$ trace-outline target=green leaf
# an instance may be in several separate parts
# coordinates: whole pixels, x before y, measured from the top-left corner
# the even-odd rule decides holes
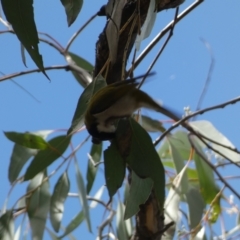
[[[126,225],[124,219],[123,220],[125,206],[124,205],[120,200],[117,207],[117,210],[116,217],[117,235],[118,239],[129,239],[129,237],[127,231]]]
[[[5,136],[10,140],[20,145],[28,148],[37,149],[43,150],[48,148],[48,145],[46,141],[41,137],[34,134],[28,133],[7,132],[4,132]]]
[[[160,121],[153,119],[147,116],[141,115],[141,124],[144,129],[149,132],[163,132],[167,129],[165,129]],[[136,117],[135,118],[136,120]]]
[[[73,231],[83,222],[84,218],[84,212],[82,211],[78,213],[72,220],[68,225],[65,230],[64,234],[59,237],[61,239],[63,238]]]
[[[67,17],[68,26],[70,26],[76,19],[81,9],[83,4],[83,0],[70,0],[72,1],[66,0],[61,0],[62,5],[64,6]]]
[[[84,180],[81,173],[78,165],[76,161],[75,164],[75,168],[77,184],[78,187],[79,197],[81,204],[82,205],[84,214],[88,228],[88,229],[91,233],[91,224],[89,210],[87,199],[87,195],[86,190],[84,183]]]
[[[168,138],[170,150],[175,167],[176,170],[178,174],[180,173],[185,166],[184,159],[182,159],[182,158],[174,144],[175,144],[175,140],[174,142],[173,139],[171,136]],[[181,193],[186,193],[188,189],[188,179],[187,174],[188,173],[184,172],[182,177],[181,184]]]
[[[69,65],[73,66],[76,65],[77,67],[77,69],[71,68],[71,71],[74,76],[80,85],[84,88],[92,82],[92,74],[94,67],[87,61],[74,53],[68,52],[68,54],[64,56]]]
[[[90,153],[91,160],[88,161],[87,179],[87,185],[86,190],[87,188],[87,194],[89,194],[92,188],[95,178],[97,170],[97,167],[93,165],[99,162],[101,158],[102,148],[102,143],[99,144],[92,144],[92,145]]]
[[[33,4],[33,0],[28,0],[20,1],[16,2],[16,0],[1,0],[2,5],[4,13],[7,19],[12,25],[12,27],[18,38],[30,55],[32,59],[39,68],[44,74],[48,78],[44,70],[43,64],[42,57],[39,53],[38,46],[39,41],[36,26],[34,20]]]
[[[215,181],[214,176],[213,170],[210,167],[205,161],[209,161],[207,157],[201,148],[198,142],[199,140],[197,139],[193,136],[191,136],[190,139],[193,146],[196,150],[194,155],[194,159],[198,175],[200,186],[201,193],[206,203],[211,204],[213,200],[219,192],[220,190]],[[218,212],[219,210],[219,205],[220,203],[218,199],[214,204],[214,207],[217,212],[216,211],[217,216],[220,212]],[[202,156],[203,157],[205,158],[203,160]]]
[[[192,127],[200,133],[210,139],[221,144],[229,147],[233,149],[235,149],[235,146],[220,132],[213,126],[211,122],[205,121],[196,121],[188,123],[192,126],[190,127]],[[240,154],[237,153],[231,150],[206,140],[206,141],[211,143],[212,148],[218,151],[225,156],[225,158],[230,160],[234,162],[240,162]],[[220,156],[219,157],[223,158],[222,156],[218,154]]]
[[[181,171],[174,179],[172,185],[170,189],[164,205],[165,215],[164,225],[168,224],[173,221],[173,222],[177,223],[178,221],[178,215],[179,207],[181,199],[182,193],[182,187],[183,183],[182,182],[184,178],[186,170],[187,170],[187,165],[185,165],[183,169]],[[176,226],[176,224],[174,224],[174,225],[167,229],[165,233],[167,239],[172,239],[174,235]]]
[[[48,149],[39,151],[27,169],[24,178],[25,181],[31,179],[37,174],[45,169],[63,154],[67,148],[69,144],[71,138],[69,137],[63,136],[59,136],[50,140],[48,143],[49,148]]]
[[[23,147],[17,144],[15,144],[13,149],[12,154],[10,159],[10,163],[8,171],[8,177],[10,182],[13,183],[18,177],[22,169],[25,164],[30,158],[38,153],[38,150],[34,149],[30,149],[25,147]]]
[[[18,178],[19,174],[21,171],[26,162],[33,156],[35,156],[38,152],[38,150],[34,149],[27,148],[22,146],[18,144],[15,144],[13,148],[12,154],[11,156],[10,163],[9,167],[8,172],[9,181],[12,183]],[[34,132],[31,134],[37,135],[43,138],[44,139],[50,134],[52,133],[52,130],[43,130],[41,131]]]
[[[116,143],[117,142],[113,141],[108,149],[104,151],[104,158],[105,178],[106,184],[108,191],[110,199],[112,199],[112,198],[117,191],[122,185],[124,178],[125,174],[126,164],[120,155],[116,146]]]
[[[44,180],[45,176],[47,175],[42,172],[36,176],[32,179],[27,189],[27,192],[31,192],[30,196],[26,198],[26,202],[28,217],[29,217],[32,235],[32,239],[43,239],[43,236],[46,222],[47,216],[49,210],[50,200],[49,185],[48,181]]]
[[[189,211],[188,216],[189,214],[188,221],[190,225],[190,229],[193,229],[198,226],[198,225],[202,219],[202,216],[205,208],[205,204],[203,199],[198,189],[197,189],[193,187],[189,187],[189,189],[186,195],[188,206]]]
[[[178,152],[181,156],[183,160],[188,160],[190,155],[191,150],[191,146],[189,142],[187,132],[185,131],[178,131],[171,135],[171,141],[172,143],[178,151]],[[167,138],[162,145],[160,147],[158,151],[158,153],[161,159],[164,160],[164,159],[168,160],[172,158],[171,153],[169,148],[169,144]]]
[[[0,217],[0,239],[9,240],[15,239],[14,238],[14,224],[13,215],[12,211],[9,210]]]
[[[131,119],[130,122],[133,132],[132,134],[131,149],[129,156],[127,158],[127,162],[131,168],[139,177],[144,178],[151,178],[154,182],[154,189],[157,197],[160,202],[160,205],[162,208],[165,200],[165,174],[163,165],[160,158],[155,149],[153,145],[150,137],[148,134],[135,120]]]
[[[86,60],[79,56],[71,52],[68,52],[68,53],[71,57],[73,61],[74,61],[76,65],[86,70],[91,73],[94,69],[94,66]]]
[[[153,182],[152,179],[148,178],[143,179],[139,178],[132,170],[132,178],[130,188],[129,196],[127,197],[126,206],[124,217],[124,220],[128,219],[137,214],[137,213],[140,209],[139,208],[140,205],[145,203],[147,200],[151,192],[153,186]]]
[[[105,86],[106,86],[106,81],[101,77],[99,77],[99,78],[91,82],[84,90],[79,99],[76,110],[75,111],[71,126],[68,131],[67,134],[69,135],[75,132],[81,128],[84,124],[84,120],[85,112],[87,108],[88,103],[94,94],[99,90]]]
[[[70,184],[67,172],[64,172],[60,177],[57,182],[54,188],[53,194],[51,198],[50,209],[50,217],[51,223],[55,231],[58,232],[60,228],[61,222],[63,216],[64,208],[64,203],[68,195],[68,193],[70,189]]]

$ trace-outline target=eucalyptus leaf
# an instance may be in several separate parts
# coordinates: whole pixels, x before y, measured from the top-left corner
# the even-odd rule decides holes
[[[153,180],[149,178],[144,178],[146,179],[139,178],[132,170],[132,177],[129,194],[126,201],[126,207],[124,216],[124,220],[126,220],[130,218],[138,213],[140,209],[139,208],[140,205],[145,203],[147,200],[151,192],[153,185]]]
[[[165,199],[165,174],[163,165],[160,158],[155,149],[153,145],[150,137],[146,131],[134,120],[130,118],[130,123],[132,128],[132,132],[131,148],[129,156],[127,158],[127,162],[131,168],[139,177],[144,178],[151,178],[154,183],[154,189],[157,197],[160,203],[160,207],[164,207],[163,206]]]
[[[101,77],[98,78],[90,83],[84,90],[79,99],[75,112],[73,117],[71,126],[68,131],[67,134],[70,135],[80,129],[84,124],[84,118],[86,109],[89,102],[93,95],[99,90],[105,86],[106,86],[106,81]]]
[[[149,6],[148,9],[147,16],[142,27],[140,32],[141,32],[139,36],[138,34],[135,42],[136,46],[136,47],[137,52],[140,48],[140,45],[142,41],[143,40],[149,36],[151,32],[155,22],[157,13],[156,8],[156,0],[150,0]]]
[[[116,220],[117,235],[118,239],[129,239],[129,237],[127,231],[126,225],[124,219],[123,220],[124,212],[125,208],[122,202],[120,200],[117,207]]]
[[[87,196],[86,189],[84,184],[84,180],[81,173],[78,165],[76,161],[75,164],[75,169],[77,185],[78,187],[79,197],[81,204],[82,205],[84,214],[88,229],[91,233],[91,223],[90,219],[89,208],[87,200]]]
[[[9,210],[3,214],[0,218],[0,239],[8,240],[12,240],[14,237],[14,222],[13,215],[12,211]]]
[[[25,181],[31,179],[35,176],[40,172],[44,170],[64,153],[68,146],[70,142],[70,137],[63,136],[59,136],[50,140],[48,143],[49,148],[48,149],[39,151],[38,153],[32,161],[28,168],[27,169],[24,178]]]
[[[193,229],[199,225],[197,224],[200,224],[206,205],[201,195],[199,190],[193,187],[189,187],[188,191],[186,195],[188,206],[189,211],[188,212],[188,220],[190,227],[190,229]]]
[[[88,62],[84,59],[73,53],[69,52],[67,52],[69,53],[64,55],[66,60],[70,66],[71,71],[78,82],[83,88],[86,88],[92,81],[92,77],[91,73],[93,70],[93,66]]]
[[[63,238],[73,231],[83,222],[84,218],[85,218],[84,213],[83,211],[80,211],[71,221],[67,226],[64,232],[65,233],[58,238],[62,239]]]
[[[54,188],[53,194],[51,198],[50,207],[50,220],[53,227],[56,232],[58,232],[60,228],[61,222],[63,216],[64,208],[64,203],[68,195],[68,193],[70,189],[70,183],[67,172],[64,172],[60,177],[57,182]]]
[[[175,233],[175,228],[178,221],[179,213],[178,215],[179,207],[180,203],[182,194],[182,182],[184,178],[186,170],[187,170],[187,166],[186,164],[179,174],[175,177],[173,181],[172,186],[170,189],[164,205],[165,213],[165,219],[164,221],[165,225],[170,223],[172,222],[176,223],[165,231],[165,238],[173,238],[173,237]]]
[[[105,178],[106,184],[108,191],[110,199],[112,199],[112,198],[117,191],[122,185],[125,175],[126,164],[125,162],[120,155],[118,149],[117,149],[115,141],[113,141],[108,149],[104,151],[104,158]]]
[[[188,123],[192,126],[190,127],[192,127],[203,135],[212,140],[226,146],[230,148],[235,149],[235,147],[227,137],[223,135],[220,131],[215,128],[212,123],[207,121],[202,120],[200,121],[196,121]],[[236,162],[240,164],[240,154],[233,151],[229,149],[212,142],[211,141],[211,140],[207,140],[205,141],[209,142],[213,149],[217,150],[219,152],[224,155],[226,159],[228,159],[231,161]],[[216,153],[219,157],[224,158],[224,157],[223,157],[217,153]]]
[[[62,5],[64,6],[67,17],[68,26],[72,26],[71,25],[76,19],[78,15],[81,10],[83,4],[83,0],[70,0],[72,1],[65,0],[61,0]]]
[[[34,149],[30,149],[22,146],[18,144],[15,144],[11,155],[9,167],[8,172],[8,177],[10,182],[13,183],[18,177],[23,167],[30,158],[38,153],[38,150]]]
[[[39,41],[36,27],[34,19],[33,0],[18,1],[16,5],[16,0],[1,0],[3,10],[6,17],[9,23],[11,23],[12,27],[18,38],[30,55],[32,59],[38,67],[44,74],[48,78],[44,70],[42,57],[39,53],[38,45]]]
[[[171,135],[168,139],[169,143],[170,150],[175,167],[178,174],[180,173],[185,166],[184,160],[181,156],[174,144],[175,142],[176,141],[172,141]],[[182,194],[187,192],[188,190],[188,181],[187,172],[184,172],[182,177],[181,184],[181,192]],[[190,152],[189,153],[190,155]]]
[[[5,136],[10,140],[20,145],[28,148],[37,149],[43,150],[48,148],[48,145],[46,141],[41,137],[31,133],[26,133],[8,132],[4,132]]]
[[[102,149],[102,143],[98,144],[92,144],[91,151],[90,150],[90,155],[91,161],[90,158],[88,162],[87,177],[87,184],[86,188],[87,190],[87,194],[89,194],[93,185],[97,171],[97,167],[93,164],[99,163],[100,159],[101,159]]]
[[[46,176],[46,174],[42,172],[41,172],[32,179],[27,189],[27,192],[30,193],[26,200],[27,211],[30,223],[32,236],[32,239],[43,239],[44,231],[47,218],[47,215],[49,210],[50,200],[49,185],[48,181],[44,180]]]

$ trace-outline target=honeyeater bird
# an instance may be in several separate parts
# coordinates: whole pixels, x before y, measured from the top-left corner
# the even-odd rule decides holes
[[[102,141],[114,139],[117,126],[117,120],[124,118],[130,117],[137,109],[142,108],[147,108],[161,113],[177,121],[181,118],[175,114],[171,111],[165,108],[155,101],[147,94],[140,89],[136,88],[138,84],[137,79],[131,79],[111,84],[104,87],[95,93],[88,104],[87,109],[85,113],[85,124],[89,134],[93,137],[92,140],[94,143],[98,143]]]

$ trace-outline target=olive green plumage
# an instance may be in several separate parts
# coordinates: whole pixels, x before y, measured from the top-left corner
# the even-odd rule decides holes
[[[95,94],[89,102],[85,116],[85,124],[87,129],[94,139],[102,141],[107,140],[114,138],[116,129],[116,120],[127,117],[129,117],[138,109],[143,107],[157,111],[169,116],[169,114],[173,116],[172,118],[176,120],[177,117],[168,110],[164,108],[157,103],[147,94],[141,90],[136,88],[138,84],[136,79],[131,79],[109,85],[101,89],[97,92]]]

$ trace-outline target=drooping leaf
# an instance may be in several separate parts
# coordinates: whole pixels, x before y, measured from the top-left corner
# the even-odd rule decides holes
[[[48,145],[46,141],[41,137],[31,133],[26,133],[8,132],[4,132],[5,136],[10,140],[20,145],[28,148],[44,150],[44,149],[48,148]]]
[[[35,156],[38,152],[38,150],[34,149],[27,148],[22,146],[18,144],[15,144],[13,148],[12,155],[11,155],[9,167],[8,172],[8,177],[10,182],[12,183],[18,178],[19,174],[21,171],[26,162],[33,156]],[[32,134],[37,135],[44,139],[50,134],[52,133],[52,130],[41,130],[43,131],[39,131],[31,133]]]
[[[23,226],[19,225],[14,235],[14,240],[19,240],[20,239],[21,231],[21,227]]]
[[[213,170],[210,167],[205,161],[209,161],[207,157],[201,148],[198,142],[199,140],[195,138],[197,137],[192,136],[188,139],[190,139],[193,146],[196,150],[195,154],[194,155],[194,160],[195,162],[199,180],[201,193],[206,204],[213,204],[213,208],[212,215],[211,217],[216,220],[220,213],[220,199],[216,199],[215,198],[217,194],[218,194],[220,190],[215,181],[214,176]],[[215,199],[214,204],[211,202],[214,200]]]
[[[78,15],[81,10],[83,4],[83,0],[70,0],[72,1],[66,0],[61,0],[62,5],[64,6],[67,17],[68,26],[70,26],[76,19]]]
[[[151,178],[154,182],[154,189],[157,197],[162,207],[165,199],[165,174],[162,162],[153,145],[150,137],[148,134],[135,120],[131,119],[130,122],[132,128],[133,134],[132,132],[131,148],[130,153],[127,159],[127,162],[131,168],[139,177],[144,178]]]
[[[147,16],[143,25],[141,29],[141,34],[137,36],[135,43],[136,45],[136,50],[138,51],[140,49],[140,45],[142,41],[143,40],[149,36],[151,32],[155,22],[157,13],[156,8],[156,0],[150,0],[149,6],[148,9]]]
[[[201,120],[203,121],[196,121],[188,123],[192,126],[192,127],[203,135],[210,139],[211,139],[216,142],[218,142],[223,145],[227,146],[230,148],[235,149],[235,146],[228,140],[226,136],[225,136],[214,127],[211,122],[205,121]],[[229,149],[219,145],[210,141],[210,144],[213,148],[214,149],[218,151],[226,157],[226,159],[228,159],[234,162],[240,163],[240,154],[237,153]],[[219,155],[219,157],[223,158],[225,157],[223,157]]]
[[[104,151],[104,160],[105,178],[106,184],[108,191],[110,199],[112,199],[112,198],[117,191],[122,185],[124,178],[125,174],[126,164],[125,162],[120,155],[116,146],[115,140],[114,142],[113,140],[109,148]]]
[[[171,141],[172,143],[178,151],[181,156],[183,160],[188,160],[190,155],[191,147],[191,146],[189,142],[187,132],[183,131],[178,131],[171,135]],[[167,159],[167,160],[171,158],[171,153],[169,147],[168,140],[166,139],[159,149],[158,152],[159,155],[162,160]]]
[[[57,182],[54,188],[53,194],[51,198],[50,207],[50,217],[51,223],[55,231],[58,232],[60,228],[61,222],[63,216],[64,208],[64,203],[67,197],[70,187],[70,183],[67,172],[64,172],[60,177]]]
[[[91,74],[93,70],[93,66],[88,62],[86,60],[75,54],[70,52],[67,52],[69,53],[65,55],[65,58],[68,63],[71,67],[71,70],[74,76],[80,85],[84,88],[86,88],[92,81],[92,76]]]
[[[92,144],[91,150],[90,153],[91,161],[90,158],[88,162],[87,177],[87,185],[86,190],[87,188],[87,194],[89,194],[93,185],[95,178],[97,170],[97,167],[93,165],[97,163],[100,161],[100,160],[102,152],[102,143],[98,144]]]
[[[178,174],[180,173],[185,166],[184,159],[182,159],[182,158],[174,144],[176,142],[174,141],[173,140],[171,136],[168,138],[170,150],[175,167],[176,170]],[[184,172],[182,177],[181,184],[181,193],[187,193],[188,187],[188,181],[187,172]]]
[[[24,178],[25,181],[31,179],[37,174],[42,171],[46,168],[62,155],[64,153],[68,146],[71,138],[69,137],[63,136],[59,136],[50,140],[48,143],[49,148],[48,149],[39,151],[38,153],[32,161],[28,168],[27,169]]]
[[[170,223],[172,222],[176,223],[174,225],[167,229],[164,235],[165,235],[163,239],[170,239],[174,237],[176,224],[178,221],[178,216],[179,216],[178,212],[181,198],[182,194],[182,181],[184,178],[185,173],[187,168],[187,165],[186,164],[179,174],[175,177],[173,181],[172,186],[170,189],[164,205],[165,213],[165,218],[164,223],[165,225]]]
[[[4,13],[7,19],[12,25],[12,27],[18,38],[30,55],[32,59],[38,67],[45,75],[48,78],[44,70],[43,64],[42,57],[39,53],[38,45],[39,41],[36,26],[34,21],[33,0],[29,0],[19,1],[16,4],[16,0],[1,0],[2,5]]]
[[[87,108],[88,103],[91,98],[97,91],[105,86],[106,86],[106,81],[101,77],[99,77],[99,78],[93,81],[87,86],[83,92],[80,97],[73,117],[71,126],[68,131],[67,134],[69,135],[75,132],[81,128],[84,124],[84,118],[85,112]]]
[[[107,26],[105,31],[108,45],[109,51],[109,56],[111,63],[114,63],[116,61],[117,55],[118,43],[119,37],[119,33],[122,15],[122,10],[125,4],[125,1],[111,1],[112,5],[111,7],[107,6],[110,8],[108,10],[110,11],[111,21],[108,21]],[[111,10],[110,9],[111,8],[112,8]]]
[[[123,220],[124,212],[125,208],[123,203],[120,200],[117,207],[116,219],[117,235],[118,239],[129,239],[129,237],[127,231],[126,225],[124,219]]]
[[[95,208],[98,204],[99,202],[96,200],[101,200],[101,198],[105,189],[105,186],[103,186],[99,188],[97,192],[93,197],[94,200],[91,202],[89,207],[91,208]]]
[[[71,221],[67,226],[64,232],[65,233],[58,238],[62,239],[63,238],[76,229],[83,221],[85,217],[84,216],[84,212],[82,211],[80,211]]]
[[[21,171],[26,162],[33,156],[34,156],[37,154],[38,150],[34,149],[30,149],[25,147],[23,147],[17,144],[15,144],[13,149],[12,154],[10,159],[10,163],[8,171],[8,177],[10,182],[12,183],[18,178],[19,174]]]
[[[94,69],[94,66],[86,60],[79,56],[71,52],[68,52],[68,53],[71,57],[73,61],[74,61],[76,65],[82,68],[91,73]]]
[[[91,233],[91,223],[90,219],[89,208],[87,200],[87,196],[86,189],[84,184],[84,180],[81,173],[78,165],[76,161],[75,160],[75,165],[76,179],[78,188],[79,196],[80,201],[83,208],[84,215],[88,228],[88,229]]]
[[[36,176],[32,179],[27,189],[27,192],[31,192],[30,196],[26,198],[26,202],[28,217],[29,217],[32,235],[32,239],[43,239],[43,236],[46,222],[47,216],[49,210],[50,200],[49,185],[48,181],[44,180],[45,176],[47,175],[42,172]]]
[[[201,222],[205,207],[206,206],[202,197],[199,190],[193,187],[189,187],[186,197],[188,205],[189,212],[188,213],[189,216],[188,219],[190,225],[190,229],[193,229],[198,226],[199,223]]]
[[[152,179],[148,178],[143,179],[139,178],[132,170],[132,178],[130,187],[129,196],[127,197],[126,206],[124,217],[124,220],[128,219],[137,214],[137,213],[140,209],[139,208],[140,205],[145,203],[147,200],[151,192],[152,186],[153,188],[153,183]]]
[[[14,237],[14,222],[13,215],[12,211],[9,210],[0,217],[0,239],[8,240],[12,240]]]

